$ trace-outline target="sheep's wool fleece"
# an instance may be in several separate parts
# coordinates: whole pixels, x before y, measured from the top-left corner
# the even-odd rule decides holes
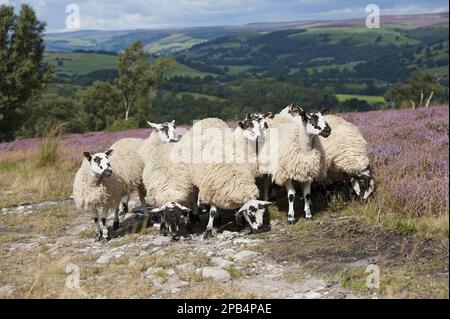
[[[146,148],[151,151],[147,152],[144,160],[145,164],[143,175],[143,182],[147,192],[147,200],[152,204],[160,207],[167,203],[173,201],[185,206],[190,206],[195,200],[195,190],[190,180],[188,169],[183,163],[178,163],[171,161],[170,155],[174,146],[179,143],[164,143],[155,131],[144,143]]]
[[[255,182],[255,166],[250,163],[244,162],[237,162],[237,158],[243,155],[237,150],[236,145],[245,146],[246,141],[238,128],[233,132],[224,121],[214,118],[208,118],[194,124],[190,131],[186,133],[180,141],[177,146],[180,155],[181,149],[185,151],[189,150],[189,156],[184,156],[184,162],[188,166],[192,182],[198,188],[199,196],[204,203],[211,204],[223,209],[234,209],[239,208],[249,200],[257,198],[259,192]],[[200,152],[202,154],[195,159],[193,158]],[[195,140],[196,146],[192,144]],[[195,134],[193,130],[198,130]]]
[[[268,173],[272,174],[274,182],[279,185],[283,185],[289,180],[293,180],[301,182],[311,182],[319,177],[326,176],[326,167],[324,151],[318,136],[307,137],[304,126],[296,123],[282,115],[278,115],[271,121],[269,121],[269,128],[265,134],[265,142],[261,154],[270,154],[270,160],[266,162],[266,167],[262,166],[263,173]],[[270,147],[271,149],[275,146],[274,142],[277,142],[277,159],[274,158],[275,153],[271,153],[264,148]],[[271,130],[277,130],[277,139],[274,139]]]
[[[120,148],[122,150],[132,152],[137,152],[138,150],[141,146],[144,141],[143,139],[139,138],[123,138],[114,143],[110,148],[111,150],[112,148],[114,152],[115,151]]]
[[[355,175],[366,169],[369,164],[368,146],[366,141],[357,127],[340,117],[333,115],[326,115],[325,118],[332,130],[330,137],[324,138],[320,137],[325,153],[329,174],[336,176],[340,172],[344,172],[350,175]]]
[[[90,168],[90,164],[85,158],[80,168],[77,172],[75,177],[73,189],[73,194],[75,202],[77,208],[87,210],[103,208],[115,209],[119,207],[121,198],[128,195],[138,188],[141,183],[141,173],[143,169],[143,164],[141,160],[136,160],[136,156],[127,152],[119,150],[114,150],[109,159],[113,173],[110,177],[94,175]]]

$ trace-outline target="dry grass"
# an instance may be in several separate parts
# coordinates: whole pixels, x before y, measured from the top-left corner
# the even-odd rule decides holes
[[[73,179],[80,164],[79,160],[58,159],[51,165],[39,165],[41,153],[34,151],[15,151],[0,155],[0,207],[6,207],[23,203],[52,199],[58,200],[66,198],[72,194]]]
[[[262,298],[254,293],[249,292],[241,289],[235,285],[231,284],[223,284],[212,282],[205,282],[195,286],[182,291],[179,298],[196,299],[235,299],[233,298],[242,299],[251,299]]]
[[[68,204],[60,204],[52,206],[43,209],[39,212],[30,214],[22,214],[6,215],[1,217],[1,221],[3,225],[2,231],[19,232],[42,234],[46,236],[53,237],[60,236],[71,222],[76,213],[73,208],[73,207]]]

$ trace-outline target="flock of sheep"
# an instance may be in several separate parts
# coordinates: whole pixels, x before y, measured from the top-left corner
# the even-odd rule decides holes
[[[299,182],[303,192],[305,218],[311,218],[311,186],[313,182],[338,181],[349,181],[353,191],[361,200],[366,200],[374,189],[374,181],[370,167],[366,141],[354,125],[335,115],[326,115],[326,111],[309,113],[297,106],[289,105],[274,117],[272,113],[248,113],[233,131],[222,119],[208,118],[197,122],[179,139],[175,132],[175,121],[162,124],[147,123],[158,132],[150,135],[147,139],[125,138],[114,143],[107,152],[93,154],[85,152],[83,162],[75,177],[73,193],[77,208],[89,211],[96,223],[96,240],[109,240],[107,218],[110,210],[114,210],[114,229],[119,228],[119,210],[127,211],[130,194],[137,191],[142,205],[149,204],[152,208],[151,213],[159,215],[161,222],[160,230],[163,235],[171,234],[175,240],[179,238],[181,229],[199,221],[199,214],[205,211],[205,206],[209,212],[209,219],[203,238],[212,236],[214,219],[220,210],[235,210],[237,220],[245,220],[255,233],[262,230],[269,194],[271,184],[286,187],[289,207],[288,224],[295,223],[294,203],[295,193],[293,181]],[[261,192],[256,182],[259,177],[265,181]]]

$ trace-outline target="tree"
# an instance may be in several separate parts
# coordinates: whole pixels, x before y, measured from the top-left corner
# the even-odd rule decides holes
[[[441,96],[444,92],[442,85],[440,84],[438,76],[428,73],[422,73],[414,72],[407,83],[403,84],[396,84],[389,90],[388,94],[391,98],[396,106],[401,107],[406,104],[411,106],[414,109],[419,107],[423,107],[427,108],[430,104],[433,98]]]
[[[96,81],[87,90],[82,93],[81,100],[82,109],[86,113],[87,117],[86,125],[89,130],[94,131],[104,130],[107,127],[108,121],[113,121],[119,118],[122,112],[121,107],[121,93],[116,87],[109,83],[100,81]]]
[[[172,65],[172,59],[168,58],[163,58],[159,59],[151,66],[149,62],[149,58],[144,51],[143,46],[140,42],[135,42],[130,47],[125,48],[124,52],[118,55],[118,71],[119,75],[117,85],[122,93],[125,112],[125,120],[128,120],[131,107],[137,100],[139,98],[148,94],[151,88],[159,86],[163,80],[162,73]]]
[[[44,46],[43,41],[43,34],[46,24],[38,20],[34,11],[30,5],[22,5],[19,15],[15,16],[13,7],[2,5],[0,8],[0,140],[9,140],[15,137],[15,132],[26,120],[32,111],[28,109],[28,103],[31,98],[42,90],[49,81],[53,70],[42,63],[43,59]]]

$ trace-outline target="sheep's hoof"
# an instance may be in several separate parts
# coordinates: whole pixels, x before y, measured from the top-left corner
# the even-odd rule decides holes
[[[289,219],[287,223],[289,224],[287,225],[294,225],[295,224],[295,220],[293,219]]]
[[[312,215],[305,215],[305,219],[310,220],[312,219]]]
[[[102,237],[101,242],[105,243],[109,241],[110,239],[109,235],[108,237]]]
[[[203,239],[208,239],[208,238],[213,236],[212,231],[212,229],[207,229],[204,234],[203,237]]]
[[[119,221],[114,221],[113,224],[113,229],[116,230],[119,228]]]
[[[96,232],[96,234],[95,241],[98,242],[102,240],[102,233],[100,232]]]

